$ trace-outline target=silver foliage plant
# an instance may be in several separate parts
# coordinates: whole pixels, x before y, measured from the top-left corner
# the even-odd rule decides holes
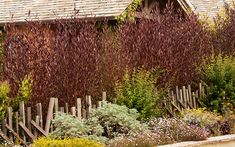
[[[103,102],[101,108],[93,109],[88,119],[79,120],[75,117],[61,112],[56,113],[55,118],[52,122],[55,128],[55,130],[49,134],[50,138],[60,139],[69,138],[86,138],[94,140],[101,142],[105,142],[109,139],[111,139],[115,137],[120,136],[128,135],[138,133],[147,130],[147,125],[140,122],[136,119],[140,116],[136,109],[130,109],[125,106],[120,106],[120,105]]]

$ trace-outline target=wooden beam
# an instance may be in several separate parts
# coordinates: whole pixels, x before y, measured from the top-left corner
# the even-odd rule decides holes
[[[45,136],[49,135],[38,125],[35,121],[31,120],[31,124]]]
[[[26,145],[26,142],[22,139],[20,137],[10,126],[6,125],[5,125],[8,130],[19,140],[22,144]]]
[[[5,140],[8,142],[12,142],[11,141],[0,129],[0,136]]]
[[[21,122],[19,124],[20,126],[27,134],[32,140],[35,140],[36,138],[24,124],[25,123]]]

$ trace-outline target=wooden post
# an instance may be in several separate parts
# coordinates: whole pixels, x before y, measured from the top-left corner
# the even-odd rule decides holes
[[[40,117],[37,115],[36,114],[35,122],[39,127],[40,125]],[[34,128],[34,135],[37,139],[38,136],[38,133],[36,128]]]
[[[60,112],[64,113],[64,107],[60,107]]]
[[[193,106],[196,110],[197,106],[196,103],[195,92],[192,92],[193,105]]]
[[[55,102],[54,103],[55,99],[54,98],[50,98],[49,106],[47,116],[45,128],[45,132],[48,134],[50,129],[50,125],[53,117],[53,110]]]
[[[43,104],[39,103],[35,106],[37,106],[37,114],[39,117],[39,122],[41,127],[43,128],[43,123],[42,110],[42,105]]]
[[[185,108],[185,104],[183,102],[183,94],[182,89],[179,90],[180,94],[179,92],[180,97],[181,109],[184,109]]]
[[[192,101],[192,96],[191,85],[188,85],[189,97]]]
[[[71,107],[71,113],[75,118],[76,114],[76,107]]]
[[[87,115],[86,110],[85,108],[82,108],[82,118],[84,118],[84,119],[88,117],[85,115]]]
[[[106,101],[107,99],[107,97],[106,92],[102,92],[102,101]]]
[[[31,126],[31,107],[27,107],[27,126],[30,131],[32,131]]]
[[[90,114],[92,109],[91,96],[87,96],[86,98],[87,110],[87,116],[89,116],[89,114]]]
[[[102,105],[102,101],[98,101],[98,107],[99,109]]]
[[[82,111],[81,113],[82,107],[81,102],[81,98],[77,98],[77,116],[80,121],[82,118]]]
[[[186,97],[188,108],[191,108],[192,107],[191,102],[189,98],[189,91],[190,90],[186,89]]]
[[[58,112],[58,98],[55,98],[55,108],[54,106],[55,110],[55,114],[56,113]]]
[[[199,83],[199,98],[203,97],[202,96],[202,83]]]
[[[188,85],[189,98],[192,106],[193,106],[193,101],[192,96],[191,85]]]
[[[8,109],[8,122],[9,128],[13,129],[11,128],[13,128],[12,115],[12,108],[10,107],[8,107],[7,111]],[[13,137],[11,133],[10,133],[9,137],[11,141],[13,141]]]
[[[202,98],[206,97],[205,96],[205,88],[206,87],[202,86]]]
[[[19,134],[19,113],[17,112],[15,112],[16,126],[15,125],[16,129],[16,133]]]
[[[182,87],[183,91],[183,103],[187,109],[187,101],[186,94],[186,90],[185,86]]]
[[[23,125],[25,125],[26,121],[25,120],[25,109],[24,102],[20,102],[20,119]],[[24,142],[26,142],[26,137],[24,132],[23,130],[22,134]],[[19,122],[19,124],[20,124],[20,123]]]
[[[197,108],[199,108],[199,102],[198,104],[199,95],[199,91],[197,89],[195,95]]]
[[[180,96],[178,86],[176,86],[176,95],[177,105],[180,109],[180,103],[179,105],[178,100],[180,100]]]
[[[65,105],[65,113],[68,114],[69,114],[69,110],[67,109],[69,109],[68,104],[67,102]]]

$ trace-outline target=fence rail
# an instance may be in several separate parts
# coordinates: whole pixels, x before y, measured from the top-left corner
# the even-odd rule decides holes
[[[78,118],[79,120],[83,118],[87,118],[91,112],[92,108],[96,108],[101,107],[102,102],[106,100],[106,92],[102,92],[102,101],[97,102],[96,104],[92,104],[92,100],[91,96],[86,96],[84,104],[81,99],[82,98],[77,98],[76,102],[76,106],[73,106],[69,108],[68,103],[65,103],[64,107],[60,107],[58,104],[58,98],[50,98],[46,119],[44,121],[43,115],[43,111],[41,103],[36,104],[36,115],[32,117],[31,110],[33,109],[30,107],[25,108],[24,102],[21,102],[19,106],[19,111],[13,112],[12,108],[10,107],[7,108],[7,115],[1,122],[0,135],[5,141],[10,142],[17,139],[20,143],[26,145],[34,140],[39,136],[47,136],[54,129],[52,123],[51,123],[53,119],[54,115],[52,114],[59,112],[64,112]],[[179,87],[176,87],[175,90],[169,91],[167,101],[165,101],[165,105],[170,115],[174,115],[182,110],[186,108],[196,108],[200,107],[200,102],[197,100],[204,95],[205,91],[203,86],[199,83],[199,89],[194,92],[191,91],[191,87],[189,84],[187,87],[183,86],[181,90]]]

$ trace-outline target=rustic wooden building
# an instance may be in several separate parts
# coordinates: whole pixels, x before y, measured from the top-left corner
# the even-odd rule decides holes
[[[0,25],[10,22],[22,23],[26,21],[33,21],[37,20],[46,21],[50,21],[56,19],[68,19],[76,15],[77,18],[88,18],[105,19],[103,18],[113,19],[117,16],[123,13],[127,8],[134,0],[59,0],[61,1],[55,0],[19,0],[2,0],[0,4]],[[157,5],[160,9],[164,9],[168,1],[173,2],[177,8],[182,8],[186,12],[192,11],[196,13],[202,14],[210,18],[214,18],[225,3],[231,3],[235,0],[143,0],[143,3],[141,11],[145,11],[145,12],[150,13],[153,8]],[[139,12],[137,12],[136,17],[140,16]]]

